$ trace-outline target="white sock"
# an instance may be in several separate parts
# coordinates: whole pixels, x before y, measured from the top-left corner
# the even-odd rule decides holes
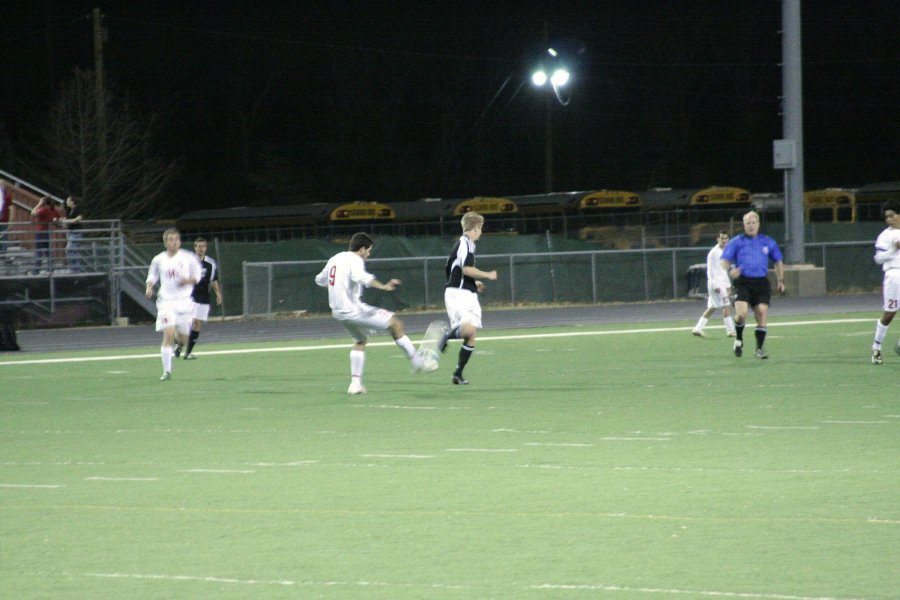
[[[701,317],[698,321],[698,322],[694,329],[696,331],[702,332],[706,325],[708,324],[709,320],[707,317]]]
[[[414,360],[416,353],[416,349],[407,335],[405,335],[400,338],[396,339],[395,342],[406,354],[410,360]]]
[[[872,348],[874,350],[882,350],[882,344],[888,330],[889,326],[883,325],[879,319],[876,323],[876,328],[874,342]]]
[[[352,350],[350,353],[351,377],[351,382],[361,384],[365,363],[365,351]]]
[[[724,321],[727,333],[735,333],[735,324],[732,316],[728,316],[724,317]]]
[[[172,346],[161,346],[161,354],[163,369],[167,372],[171,372],[172,368],[172,362],[174,354],[174,350]]]

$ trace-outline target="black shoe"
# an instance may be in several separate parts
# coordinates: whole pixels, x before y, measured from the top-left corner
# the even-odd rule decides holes
[[[452,377],[452,383],[455,385],[468,385],[469,381],[464,379],[461,375],[457,375],[455,373]]]
[[[741,357],[742,355],[742,346],[743,344],[741,340],[735,340],[733,347],[733,349],[735,357]]]
[[[179,358],[181,354],[182,349],[182,345],[180,344],[176,344],[174,351],[174,356],[175,358]]]

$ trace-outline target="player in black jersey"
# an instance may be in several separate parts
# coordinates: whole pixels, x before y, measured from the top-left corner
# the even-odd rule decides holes
[[[207,244],[205,238],[197,238],[194,243],[194,251],[202,267],[202,276],[193,289],[192,298],[194,302],[194,312],[191,329],[186,348],[184,359],[191,360],[195,358],[192,352],[201,331],[203,323],[208,320],[210,309],[210,288],[215,292],[217,304],[222,305],[222,294],[219,282],[219,274],[217,262],[210,257],[206,256]],[[180,354],[180,345],[175,355]]]
[[[497,270],[485,272],[475,267],[475,243],[481,236],[485,217],[473,211],[463,214],[461,221],[463,234],[457,241],[450,254],[445,269],[448,279],[445,290],[445,305],[450,321],[450,328],[440,341],[439,347],[442,352],[446,349],[448,339],[462,338],[463,342],[460,351],[457,365],[451,379],[454,385],[464,385],[469,383],[463,376],[463,370],[474,350],[477,330],[482,328],[480,305],[478,295],[486,286],[480,279],[497,280]]]

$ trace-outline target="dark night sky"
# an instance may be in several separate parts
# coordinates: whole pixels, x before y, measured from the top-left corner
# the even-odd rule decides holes
[[[641,190],[653,186],[739,185],[758,192],[781,190],[781,173],[772,169],[771,142],[783,135],[779,112],[781,3],[776,0],[619,0],[585,3],[557,2],[498,4],[459,2],[440,7],[380,10],[377,3],[332,3],[328,9],[299,3],[205,3],[202,8],[186,8],[187,3],[134,1],[101,3],[108,32],[104,70],[114,89],[157,117],[159,153],[180,160],[181,173],[169,190],[173,215],[188,207],[284,204],[312,201],[401,201],[427,197],[542,193],[544,186],[545,97],[524,81],[542,54],[545,23],[551,44],[572,60],[571,103],[551,105],[556,191],[610,188]],[[838,1],[803,2],[805,178],[808,189],[900,179],[900,2],[885,0]],[[74,67],[93,68],[91,3],[38,1],[5,3],[0,21],[0,61],[5,89],[0,98],[0,168],[28,175],[30,158],[22,151]]]

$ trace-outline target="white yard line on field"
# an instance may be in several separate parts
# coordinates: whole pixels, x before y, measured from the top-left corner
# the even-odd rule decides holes
[[[637,328],[619,330],[585,331],[508,335],[479,336],[478,343],[494,341],[558,338],[565,337],[600,336],[681,332],[691,331],[692,327],[673,327]],[[116,355],[0,361],[0,366],[32,365],[110,361],[159,358],[159,352],[150,354]],[[279,352],[296,352],[326,350],[346,350],[349,343],[303,346],[293,346],[269,348],[256,347],[226,350],[211,350],[202,352],[203,356],[268,353]],[[871,323],[872,319],[854,318],[852,319],[842,319],[795,321],[768,324],[769,328],[777,327],[834,324]],[[367,347],[390,346],[395,345],[393,341],[367,343]]]

